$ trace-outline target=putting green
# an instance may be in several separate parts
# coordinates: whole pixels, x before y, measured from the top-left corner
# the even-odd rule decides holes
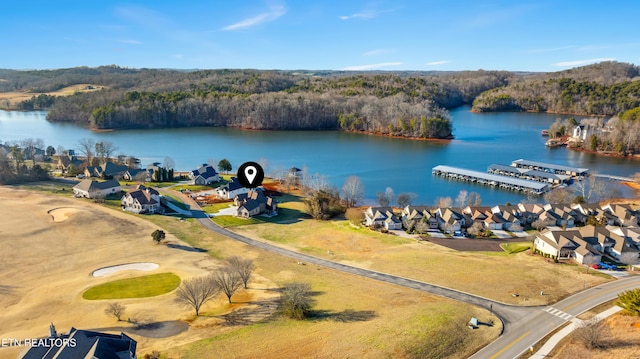
[[[160,273],[151,275],[139,277],[118,280],[91,287],[83,293],[83,298],[89,300],[112,299],[141,298],[156,296],[170,292],[178,287],[181,281],[179,277],[172,273]]]

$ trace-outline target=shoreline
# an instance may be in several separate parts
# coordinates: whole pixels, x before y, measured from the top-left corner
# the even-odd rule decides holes
[[[596,151],[575,147],[565,146],[567,147],[565,148],[578,152],[588,153],[596,155],[617,158],[623,158],[635,160],[640,160],[640,154],[634,154],[626,155],[615,152],[605,151]]]

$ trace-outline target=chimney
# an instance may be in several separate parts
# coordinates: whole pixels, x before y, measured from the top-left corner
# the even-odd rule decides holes
[[[49,329],[49,334],[50,338],[57,338],[57,333],[54,325],[51,322]]]

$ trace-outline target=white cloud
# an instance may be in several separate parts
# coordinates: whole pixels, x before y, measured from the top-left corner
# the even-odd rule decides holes
[[[586,59],[582,60],[570,61],[560,62],[552,64],[553,66],[562,67],[569,67],[586,65],[600,62],[609,61],[614,61],[617,59],[613,58],[594,58],[592,59]]]
[[[339,16],[339,19],[343,20],[360,19],[371,19],[375,18],[384,13],[388,13],[396,10],[380,10],[373,8],[369,8],[362,11],[349,15],[345,15]]]
[[[339,16],[339,19],[343,20],[356,19],[372,19],[376,17],[381,13],[377,11],[362,11],[364,12],[355,13],[351,15],[347,15]]]
[[[347,71],[362,71],[378,69],[385,67],[396,66],[402,65],[404,63],[402,62],[386,62],[384,63],[370,64],[366,65],[362,65],[348,66],[343,68],[342,70]]]
[[[262,23],[272,21],[280,17],[286,13],[285,7],[280,5],[271,7],[268,11],[227,26],[222,29],[224,31],[233,31],[245,29],[255,26]]]
[[[386,54],[395,52],[395,50],[391,49],[376,49],[368,51],[364,53],[363,52],[363,56],[374,56]]]
[[[451,61],[446,60],[442,60],[440,61],[435,61],[426,63],[426,65],[433,66],[441,65],[449,63]]]

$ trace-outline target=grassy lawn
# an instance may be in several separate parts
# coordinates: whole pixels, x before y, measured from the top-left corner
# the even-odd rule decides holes
[[[145,276],[118,280],[92,287],[83,293],[83,298],[89,300],[112,299],[139,298],[149,297],[161,295],[172,291],[178,287],[180,283],[180,278],[176,275],[172,273],[162,273]]]
[[[167,193],[163,193],[164,198],[169,202],[170,202],[177,207],[183,210],[189,210],[189,209],[177,196]]]
[[[232,202],[224,202],[222,203],[216,203],[209,205],[208,205],[201,207],[205,213],[216,213],[220,210],[223,209],[228,208],[231,203],[232,205]]]
[[[500,245],[500,246],[505,252],[509,254],[513,254],[523,252],[531,248],[531,242],[527,241],[528,242],[519,242],[505,243]]]

